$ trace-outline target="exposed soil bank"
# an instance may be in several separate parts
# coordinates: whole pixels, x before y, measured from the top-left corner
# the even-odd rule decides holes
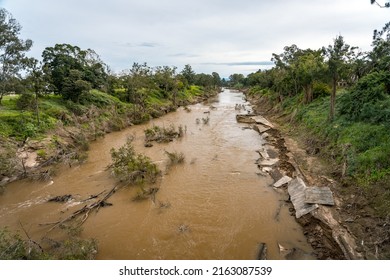
[[[354,220],[354,214],[350,211],[346,214],[345,209],[350,209],[357,206],[351,202],[350,197],[344,197],[340,191],[341,186],[330,174],[331,168],[321,159],[309,153],[316,148],[308,144],[304,145],[300,142],[301,138],[294,136],[281,125],[285,119],[280,117],[281,113],[273,111],[266,99],[261,99],[252,97],[248,97],[253,107],[254,113],[265,116],[272,121],[273,128],[266,131],[266,138],[269,143],[277,152],[277,156],[280,160],[278,167],[281,173],[294,177],[297,176],[302,177],[308,186],[316,186],[320,187],[325,186],[331,188],[335,202],[335,206],[329,206],[319,205],[319,208],[297,219],[297,221],[304,227],[304,232],[318,259],[364,259],[381,258],[378,254],[372,254],[369,247],[365,246],[365,241],[369,237],[359,234],[359,231],[353,230],[354,227],[360,227],[358,222]],[[295,210],[291,203],[290,211],[294,216]],[[366,219],[374,221],[376,220],[366,215]],[[355,201],[358,195],[353,195]],[[367,204],[364,207],[369,212]],[[275,181],[279,178],[276,175]]]

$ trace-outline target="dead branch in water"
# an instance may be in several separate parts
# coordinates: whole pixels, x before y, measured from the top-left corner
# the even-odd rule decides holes
[[[79,226],[81,226],[88,218],[90,213],[94,210],[99,211],[100,207],[111,206],[112,204],[105,201],[110,198],[119,188],[123,186],[120,182],[111,189],[109,191],[105,196],[98,200],[88,205],[83,206],[81,209],[77,210],[70,215],[64,219],[52,223],[40,224],[41,225],[52,225],[52,227],[46,232],[48,233],[54,229],[64,224],[65,223],[75,219],[76,218],[81,216],[81,219],[78,225]],[[89,200],[93,197],[97,197],[101,194],[104,192],[102,192],[97,195],[93,196],[88,199],[83,201],[87,201]]]

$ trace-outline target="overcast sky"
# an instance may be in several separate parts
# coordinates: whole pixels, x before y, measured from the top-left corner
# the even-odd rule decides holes
[[[337,35],[342,35],[348,44],[359,47],[363,50],[371,50],[372,30],[382,28],[386,22],[390,21],[390,9],[382,9],[377,6],[371,5],[369,0],[198,0],[187,1],[177,0],[0,0],[0,6],[7,9],[23,27],[21,37],[31,39],[35,43],[29,55],[39,58],[44,48],[59,43],[68,43],[85,49],[90,48],[96,51],[107,64],[116,72],[130,68],[133,62],[146,63],[151,66],[177,66],[180,71],[185,64],[190,64],[197,73],[209,73],[216,71],[224,78],[233,73],[247,74],[266,67],[274,53],[282,53],[284,46],[295,44],[299,47],[316,49],[331,44]]]

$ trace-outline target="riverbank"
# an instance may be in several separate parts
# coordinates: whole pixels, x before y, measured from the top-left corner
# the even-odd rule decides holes
[[[270,99],[265,96],[247,94],[247,98],[253,104],[255,113],[266,117],[275,125],[274,130],[266,131],[274,138],[270,141],[283,143],[286,156],[295,169],[309,186],[325,186],[331,188],[335,202],[335,206],[324,206],[296,220],[304,227],[306,236],[320,259],[333,258],[338,259],[342,258],[349,259],[385,259],[388,245],[386,231],[388,224],[385,219],[378,216],[372,206],[372,196],[368,198],[365,195],[365,190],[335,175],[335,169],[340,168],[320,154],[318,149],[327,149],[327,147],[318,147],[318,143],[305,127],[292,121],[295,116],[283,110],[280,106],[276,106]],[[343,172],[339,170],[336,174]]]
[[[159,117],[175,110],[179,107],[197,103],[217,94],[219,90],[204,90],[200,87],[192,86],[188,90],[178,95],[175,103],[171,100],[160,98],[156,96],[149,96],[144,107],[137,106],[130,103],[123,102],[111,95],[95,90],[84,96],[80,103],[74,103],[70,101],[66,101],[57,96],[50,95],[41,97],[39,101],[40,112],[38,121],[35,115],[35,108],[27,108],[21,111],[18,107],[19,97],[15,96],[6,96],[0,112],[0,191],[9,183],[24,178],[49,181],[54,173],[53,163],[64,162],[70,165],[79,164],[86,160],[86,152],[89,147],[89,143],[106,134],[115,131]]]

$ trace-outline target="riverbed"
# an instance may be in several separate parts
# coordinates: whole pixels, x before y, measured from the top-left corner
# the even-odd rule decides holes
[[[47,231],[49,227],[40,225],[61,219],[83,206],[79,202],[90,196],[112,188],[117,182],[106,168],[111,162],[110,149],[121,147],[129,136],[133,137],[135,150],[150,157],[162,169],[162,176],[153,187],[159,188],[155,198],[137,202],[132,200],[139,190],[137,186],[122,188],[109,199],[113,206],[101,208],[97,213],[92,213],[83,225],[82,238],[96,238],[99,249],[97,259],[257,259],[260,242],[267,244],[267,259],[283,259],[280,248],[300,249],[308,257],[312,251],[300,227],[290,214],[284,193],[276,191],[271,187],[273,180],[268,176],[260,175],[256,162],[259,157],[257,151],[265,141],[260,134],[249,128],[247,124],[237,123],[236,114],[245,113],[251,109],[241,92],[226,89],[215,98],[205,103],[188,106],[142,125],[133,126],[119,132],[112,133],[91,143],[87,162],[78,166],[59,166],[51,182],[35,182],[24,180],[9,184],[0,199],[0,227],[7,226],[15,231],[22,224],[32,238],[39,240]],[[162,126],[181,125],[184,129],[184,136],[168,143],[153,143],[152,147],[144,147],[144,130],[154,125]],[[182,152],[185,157],[184,163],[167,168],[168,159],[165,152]],[[49,197],[70,194],[75,198],[65,203],[47,203]],[[54,230],[52,236],[61,235]]]

